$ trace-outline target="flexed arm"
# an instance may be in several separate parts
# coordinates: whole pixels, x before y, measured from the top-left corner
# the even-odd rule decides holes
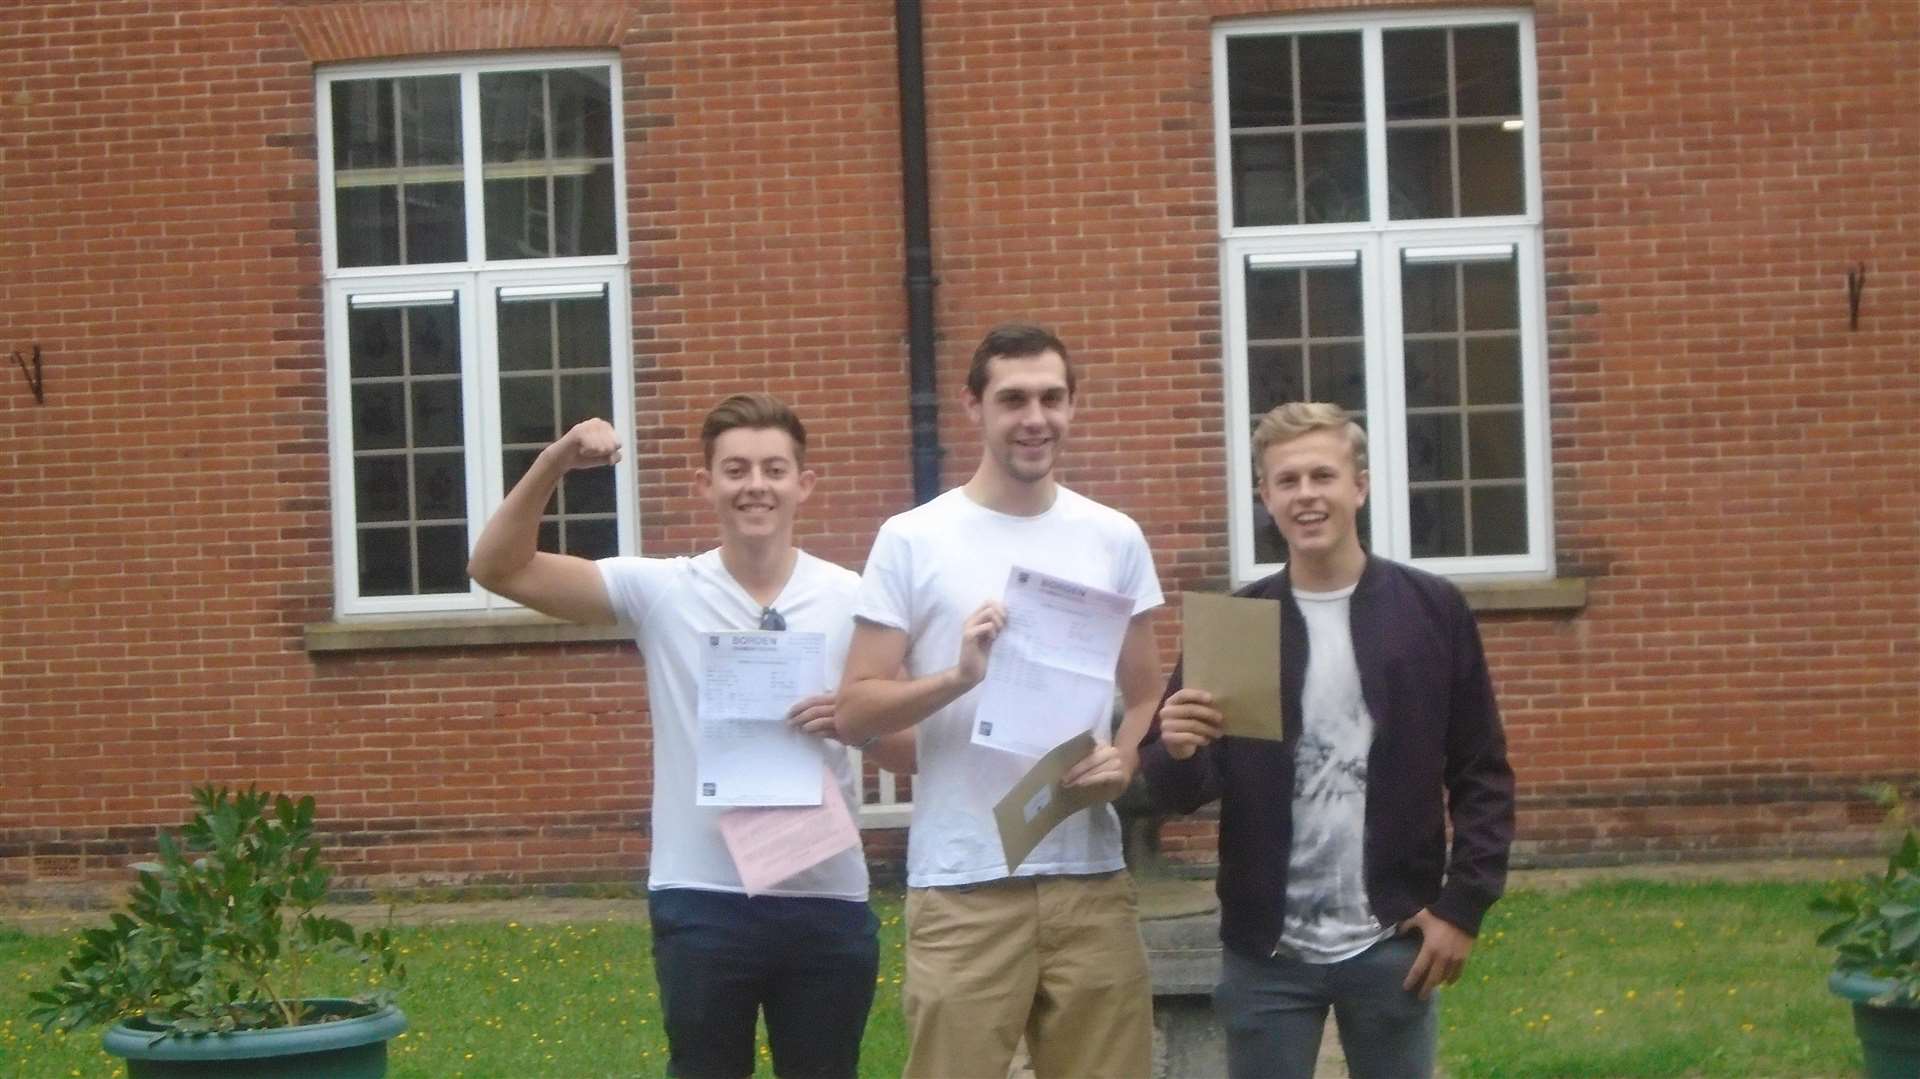
[[[549,615],[581,624],[611,625],[617,620],[599,570],[591,560],[536,550],[541,512],[565,474],[571,470],[611,466],[621,459],[621,442],[611,425],[600,419],[587,419],[545,449],[502,502],[477,539],[467,571],[473,579],[492,592]]]

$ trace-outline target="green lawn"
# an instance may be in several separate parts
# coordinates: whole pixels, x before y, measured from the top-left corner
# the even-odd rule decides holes
[[[1477,1076],[1818,1076],[1858,1074],[1861,1064],[1845,1006],[1824,992],[1825,955],[1810,942],[1822,920],[1805,908],[1817,885],[1611,883],[1560,893],[1518,892],[1494,908],[1463,984],[1445,995],[1441,1045],[1444,1068],[1455,1079]],[[644,926],[605,922],[564,925],[475,924],[400,931],[412,977],[403,1001],[413,1027],[392,1049],[395,1078],[660,1075],[664,1056]],[[124,1067],[100,1051],[97,1032],[52,1037],[25,1023],[26,993],[50,978],[69,947],[66,939],[29,936],[0,927],[0,1076],[124,1076]],[[863,1075],[897,1076],[905,1052],[898,1005],[902,931],[897,895],[876,900],[883,929],[882,983],[865,1045]]]

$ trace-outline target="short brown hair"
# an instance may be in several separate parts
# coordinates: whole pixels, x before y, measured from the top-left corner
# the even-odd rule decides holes
[[[1069,397],[1074,394],[1077,382],[1073,363],[1066,347],[1056,335],[1038,325],[1010,321],[996,326],[988,332],[973,354],[966,382],[967,391],[976,400],[982,399],[989,380],[989,364],[996,359],[1025,359],[1039,356],[1050,351],[1060,356],[1063,362]]]
[[[1318,430],[1343,430],[1346,435],[1356,473],[1368,471],[1368,442],[1365,430],[1339,405],[1322,402],[1290,402],[1276,407],[1260,417],[1252,437],[1253,465],[1257,482],[1264,480],[1264,453],[1274,445],[1281,444]]]
[[[792,440],[796,465],[804,465],[807,436],[804,425],[792,408],[778,398],[766,393],[752,392],[731,395],[714,407],[706,416],[701,429],[701,437],[705,463],[712,466],[715,442],[725,432],[737,428],[785,430]]]

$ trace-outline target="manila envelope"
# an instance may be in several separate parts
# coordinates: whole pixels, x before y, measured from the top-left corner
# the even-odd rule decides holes
[[[1044,755],[996,806],[994,812],[1009,874],[1016,869],[1049,832],[1075,812],[1099,801],[1098,796],[1086,790],[1063,787],[1059,780],[1073,766],[1093,751],[1095,744],[1092,734],[1083,732],[1067,740]]]
[[[1284,736],[1280,688],[1281,607],[1278,600],[1191,592],[1183,593],[1183,685],[1212,692],[1215,706],[1224,716],[1224,732],[1232,736],[1281,740]]]

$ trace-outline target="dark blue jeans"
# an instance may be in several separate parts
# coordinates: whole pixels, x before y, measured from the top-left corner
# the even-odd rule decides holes
[[[743,1079],[753,1073],[756,1017],[764,1009],[774,1072],[782,1079],[851,1079],[857,1073],[860,1044],[873,997],[878,963],[877,921],[866,903],[832,899],[760,896],[678,888],[649,891],[656,974],[669,1050],[669,1074],[684,1079]]]

